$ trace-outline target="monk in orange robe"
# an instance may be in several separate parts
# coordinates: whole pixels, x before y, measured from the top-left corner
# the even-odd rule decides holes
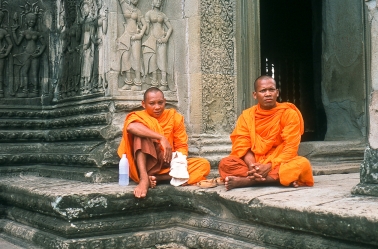
[[[188,137],[185,128],[183,116],[174,109],[165,109],[166,101],[163,92],[158,88],[152,87],[146,90],[142,104],[144,110],[132,112],[127,115],[124,125],[122,139],[118,149],[118,155],[126,154],[130,165],[130,178],[138,184],[134,191],[135,198],[145,198],[149,187],[154,188],[159,181],[168,180],[172,178],[169,174],[170,170],[170,163],[172,159],[172,152],[180,152],[187,157],[188,153]],[[187,158],[188,165],[187,169],[189,177],[187,185],[195,184],[201,180],[205,180],[210,171],[210,164],[206,159],[200,158]]]
[[[244,110],[238,119],[236,126],[230,137],[232,142],[232,150],[229,156],[221,160],[219,164],[219,172],[221,177],[224,181],[227,190],[240,187],[245,187],[264,184],[280,184],[284,186],[314,186],[311,164],[307,159],[297,155],[301,137],[304,131],[304,124],[302,116],[299,110],[292,103],[278,103],[277,98],[279,95],[275,80],[269,76],[260,76],[254,83],[255,91],[252,96],[258,101],[258,104],[248,109]]]

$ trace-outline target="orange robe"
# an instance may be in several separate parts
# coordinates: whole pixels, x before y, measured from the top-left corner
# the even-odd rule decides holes
[[[270,110],[262,110],[258,104],[244,111],[239,117],[235,128],[230,137],[232,142],[232,150],[229,158],[219,164],[219,171],[222,178],[232,175],[235,176],[247,176],[248,167],[245,163],[241,166],[244,161],[239,159],[243,158],[247,151],[251,150],[254,154],[256,162],[264,164],[271,163],[272,167],[271,172],[278,172],[280,183],[285,186],[289,186],[293,181],[297,181],[300,186],[313,186],[314,182],[310,163],[305,157],[298,156],[297,152],[299,147],[301,136],[304,131],[304,124],[302,116],[299,110],[292,103],[277,103],[276,107]]]
[[[152,117],[145,111],[138,111],[129,113],[125,120],[122,139],[118,149],[118,155],[126,154],[130,165],[130,178],[136,182],[139,182],[139,176],[137,167],[135,163],[133,152],[133,134],[128,134],[127,129],[128,125],[133,122],[138,122],[144,125],[153,131],[165,136],[169,142],[172,148],[172,151],[178,151],[187,156],[188,154],[188,137],[185,128],[183,116],[174,109],[166,109],[158,119]],[[194,184],[202,180],[205,180],[210,171],[210,164],[206,159],[200,158],[188,158],[188,168],[187,168],[189,175],[188,184]],[[160,171],[158,174],[165,174],[171,169],[167,168]]]

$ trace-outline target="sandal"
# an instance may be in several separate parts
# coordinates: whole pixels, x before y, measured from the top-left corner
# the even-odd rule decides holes
[[[212,179],[210,180],[203,180],[197,183],[197,186],[201,188],[212,188],[217,186],[217,184],[216,179]]]
[[[215,180],[218,186],[219,185],[224,185],[224,179],[220,178],[222,177],[217,177]]]

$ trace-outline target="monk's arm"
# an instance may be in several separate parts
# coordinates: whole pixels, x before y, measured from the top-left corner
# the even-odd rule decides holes
[[[188,138],[184,122],[184,118],[180,115],[176,115],[175,118],[175,123],[173,131],[173,149],[174,151],[178,151],[185,155],[188,155]]]
[[[282,130],[281,136],[283,140],[283,147],[282,151],[278,157],[274,161],[278,163],[285,162],[289,161],[296,156],[298,151],[301,138],[300,121],[297,112],[290,110],[285,113],[283,118],[281,120],[281,125],[284,126]]]
[[[251,150],[248,150],[247,152],[242,159],[244,160],[244,161],[248,166],[250,171],[253,170],[256,162],[254,154]]]
[[[249,165],[246,160],[248,160],[249,156],[247,156],[247,159],[242,158],[249,152],[253,153],[252,152],[251,149],[252,145],[251,140],[251,133],[250,129],[251,129],[243,115],[240,115],[240,116],[237,121],[236,125],[233,131],[230,136],[232,144],[232,148],[230,156],[231,155],[232,155],[242,159]],[[254,160],[252,158],[252,160],[250,163]]]
[[[131,122],[127,127],[127,132],[136,136],[142,137],[145,138],[149,138],[158,140],[163,148],[164,152],[164,160],[165,162],[169,162],[171,161],[172,153],[172,148],[169,142],[165,136],[153,131],[144,125],[140,123],[136,122]]]

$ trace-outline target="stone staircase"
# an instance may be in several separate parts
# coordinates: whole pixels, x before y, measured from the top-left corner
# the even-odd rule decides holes
[[[303,197],[314,195],[318,192],[306,193],[306,188],[300,190],[277,187],[242,189],[226,192],[222,186],[212,189],[201,189],[195,186],[175,188],[166,184],[150,191],[146,199],[138,200],[133,197],[133,185],[126,187],[118,187],[117,157],[114,150],[118,145],[125,113],[139,106],[135,104],[102,100],[83,100],[81,105],[65,103],[52,107],[43,107],[23,109],[16,105],[13,109],[1,108],[0,113],[0,218],[0,246],[5,243],[20,248],[175,248],[325,248],[375,248],[378,244],[377,240],[372,234],[377,223],[371,217],[359,216],[348,218],[339,215],[337,209],[324,211],[327,215],[318,211],[302,209],[295,206],[285,206],[281,199],[277,204],[265,203],[267,199],[280,194],[294,196],[299,192]],[[356,141],[342,142],[302,142],[299,153],[309,158],[313,165],[314,175],[323,175],[359,172],[359,165],[362,161],[364,144]],[[209,159],[212,168],[209,178],[218,176],[217,166],[220,159],[229,154],[231,148],[228,136],[203,135],[190,137],[190,156],[200,156]],[[345,224],[353,222],[355,218],[364,229],[350,228]],[[332,222],[341,223],[339,231],[335,232],[331,229]],[[349,190],[345,186],[338,197],[349,194]],[[321,227],[318,222],[323,223],[327,227]],[[300,205],[301,201],[297,200],[295,205]],[[318,206],[325,200],[319,200]]]
[[[139,200],[133,197],[134,182],[130,186],[122,187],[115,183],[92,183],[46,177],[41,177],[31,172],[22,172],[17,175],[1,175],[0,180],[0,199],[4,205],[0,222],[0,231],[3,238],[12,238],[30,246],[24,248],[208,248],[376,248],[378,244],[377,234],[378,216],[375,211],[378,207],[378,198],[354,196],[349,192],[359,181],[358,174],[340,174],[316,176],[314,188],[255,187],[226,191],[222,185],[211,189],[202,189],[196,186],[178,187],[163,184],[149,191],[147,198]]]

